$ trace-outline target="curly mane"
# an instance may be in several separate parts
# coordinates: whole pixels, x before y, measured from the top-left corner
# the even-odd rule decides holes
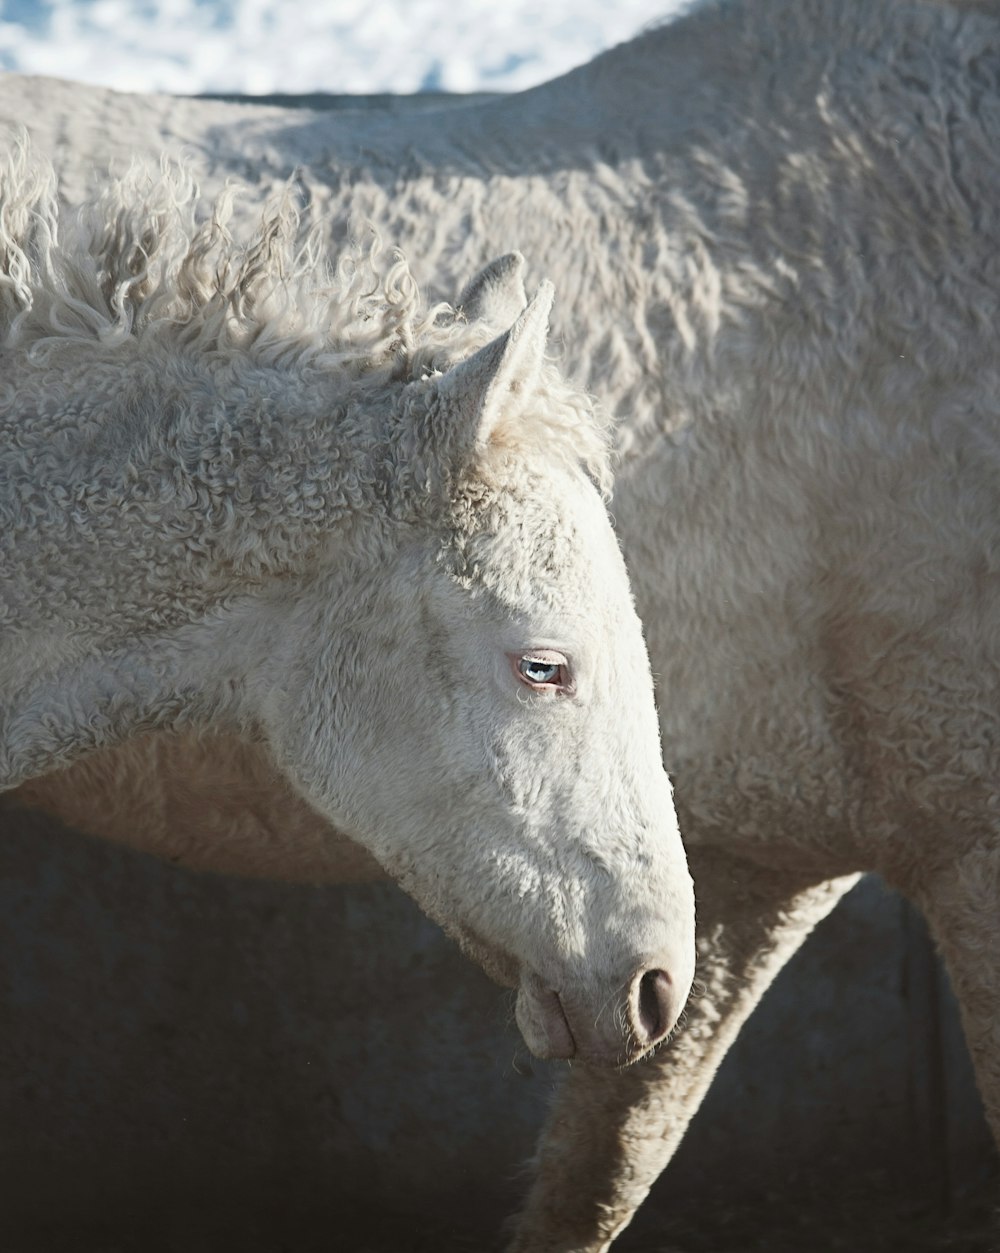
[[[425,308],[406,261],[397,248],[386,255],[374,230],[367,248],[354,243],[333,265],[318,221],[305,224],[291,183],[267,204],[249,238],[240,241],[229,229],[240,188],[231,185],[206,209],[195,182],[182,164],[163,159],[158,171],[138,164],[74,212],[60,211],[52,165],[34,158],[22,137],[0,164],[0,351],[21,350],[34,362],[85,352],[90,360],[166,344],[181,352],[239,357],[260,366],[321,370],[351,377],[380,369],[400,383],[424,377],[470,354],[490,338],[489,328],[469,323],[445,302]],[[554,367],[546,370],[536,427],[528,442],[582,466],[606,493],[610,483],[606,427],[591,399],[566,384]]]

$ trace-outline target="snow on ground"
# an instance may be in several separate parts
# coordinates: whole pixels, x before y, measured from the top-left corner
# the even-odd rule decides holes
[[[0,69],[61,77],[133,91],[214,92],[257,94],[311,92],[360,93],[523,89],[562,73],[687,5],[683,0],[451,0],[0,0]]]

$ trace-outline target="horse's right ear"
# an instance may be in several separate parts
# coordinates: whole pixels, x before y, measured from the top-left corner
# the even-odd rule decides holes
[[[469,358],[432,381],[432,390],[436,395],[434,440],[439,451],[455,465],[465,463],[490,443],[500,425],[516,421],[534,393],[542,373],[553,293],[552,283],[543,282],[535,295],[509,328]]]
[[[492,261],[468,283],[459,296],[457,306],[468,322],[482,321],[493,329],[508,328],[527,306],[527,297],[523,281],[524,257],[520,252],[514,251]]]

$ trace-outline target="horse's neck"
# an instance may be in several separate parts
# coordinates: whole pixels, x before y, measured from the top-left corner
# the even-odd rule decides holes
[[[127,641],[117,648],[96,648],[85,656],[64,660],[59,650],[40,640],[36,655],[19,675],[0,658],[0,792],[68,764],[91,750],[114,746],[144,731],[239,724],[240,713],[233,696],[244,662],[234,646],[241,637],[220,620]]]
[[[371,450],[340,431],[333,401],[326,408],[315,384],[248,365],[245,371],[229,367],[221,379],[207,368],[165,357],[161,360],[121,364],[120,373],[78,370],[77,394],[62,399],[62,414],[80,413],[56,422],[42,389],[29,378],[16,394],[16,410],[6,417],[13,438],[0,458],[0,546],[5,576],[2,602],[8,626],[102,638],[177,626],[202,614],[214,601],[237,594],[271,575],[296,573],[337,533],[337,524],[363,512],[359,467]]]
[[[95,404],[47,441],[42,405],[29,406],[0,464],[0,612],[0,789],[145,730],[212,725],[241,713],[227,708],[248,671],[280,640],[272,590],[308,567],[319,549],[333,579],[341,530],[350,531],[364,502],[352,498],[366,478],[359,471],[360,446],[339,446],[323,420],[323,405],[288,378],[280,389],[260,383],[255,392],[250,369],[234,403],[191,378],[149,368],[141,408],[106,389],[107,407]]]

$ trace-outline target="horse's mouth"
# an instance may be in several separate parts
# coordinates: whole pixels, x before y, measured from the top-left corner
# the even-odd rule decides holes
[[[458,943],[464,954],[481,967],[488,976],[503,987],[517,989],[515,1016],[520,1031],[530,1051],[541,1060],[566,1060],[577,1055],[577,1046],[558,993],[547,985],[535,972],[507,954],[489,945],[465,925],[452,925],[447,930]]]
[[[547,986],[532,970],[522,972],[516,1004],[516,1019],[526,1044],[533,1054],[541,1060],[567,1060],[576,1056],[577,1050],[576,1042],[557,992]]]

